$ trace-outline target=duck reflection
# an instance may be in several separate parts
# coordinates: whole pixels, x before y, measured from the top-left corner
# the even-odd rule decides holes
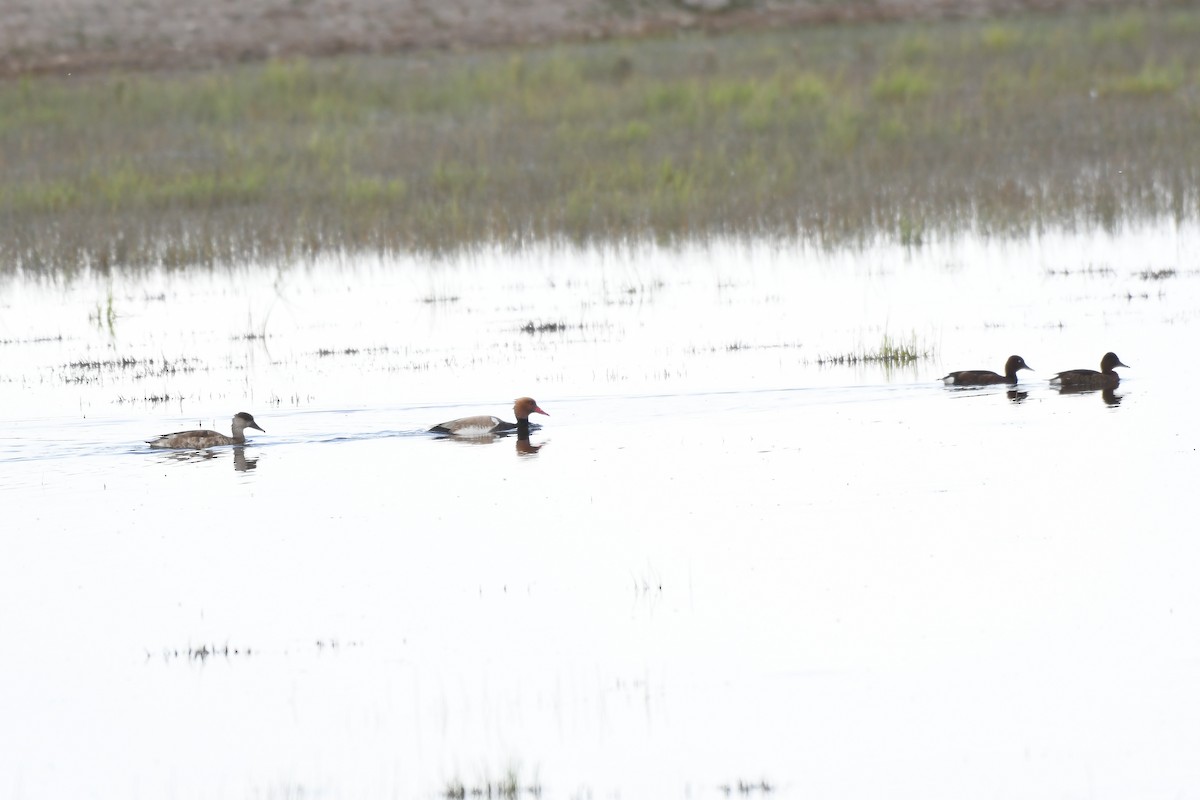
[[[1008,400],[1015,403],[1019,403],[1025,400],[1028,395],[1028,391],[1008,390],[1006,396]]]
[[[180,462],[200,462],[210,460],[216,458],[217,452],[210,450],[194,450],[188,451],[180,450],[163,454],[162,460],[166,460]]]
[[[531,443],[528,435],[518,436],[516,440],[516,452],[518,457],[535,456],[541,448],[545,446],[545,443],[535,445]]]
[[[504,431],[471,436],[447,435],[435,437],[442,440],[451,440],[466,445],[488,445],[504,440],[515,439],[516,452],[518,456],[534,456],[546,443],[532,444],[528,431]]]
[[[1101,389],[1097,387],[1065,386],[1054,386],[1060,395],[1090,394],[1095,393],[1099,394],[1104,404],[1110,407],[1114,407],[1119,406],[1124,396],[1116,393],[1116,389],[1112,387],[1108,387]]]
[[[189,462],[206,462],[218,458],[222,453],[229,452],[223,449],[183,450],[177,450],[162,454],[162,459],[184,463]],[[257,468],[258,456],[247,457],[245,446],[236,446],[231,448],[234,471],[247,472]]]
[[[254,471],[257,467],[258,455],[251,458],[246,458],[245,447],[241,446],[235,446],[233,450],[234,470],[240,472]]]

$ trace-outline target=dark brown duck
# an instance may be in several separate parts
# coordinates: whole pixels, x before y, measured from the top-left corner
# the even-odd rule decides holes
[[[950,373],[943,377],[944,384],[958,386],[1006,384],[1017,384],[1017,370],[1027,369],[1032,370],[1020,355],[1012,355],[1007,360],[1005,366],[1005,374],[1002,375],[991,371],[981,370],[959,371]]]
[[[1065,389],[1109,389],[1116,388],[1120,382],[1120,375],[1114,371],[1116,367],[1130,368],[1122,362],[1114,352],[1108,352],[1102,357],[1100,371],[1085,369],[1070,370],[1058,373],[1049,380],[1050,384]]]

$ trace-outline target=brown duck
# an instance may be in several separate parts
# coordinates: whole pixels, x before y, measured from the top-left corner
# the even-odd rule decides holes
[[[1011,355],[1006,362],[1004,375],[990,371],[978,370],[952,372],[942,378],[946,385],[967,386],[972,385],[1017,384],[1017,370],[1027,369],[1032,370],[1020,355]]]
[[[239,412],[232,417],[232,437],[212,430],[194,430],[165,434],[147,441],[151,448],[188,449],[201,449],[222,445],[243,445],[247,441],[243,431],[248,427],[265,432],[255,421],[251,413]]]
[[[1060,372],[1050,379],[1049,383],[1066,390],[1075,389],[1114,389],[1120,384],[1120,376],[1115,371],[1115,367],[1130,368],[1122,362],[1114,352],[1108,352],[1102,357],[1100,371],[1081,369]]]

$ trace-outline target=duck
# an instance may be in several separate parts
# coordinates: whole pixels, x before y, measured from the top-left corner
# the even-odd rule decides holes
[[[223,445],[244,445],[247,441],[243,431],[248,427],[266,433],[256,422],[251,414],[244,412],[239,412],[232,417],[232,437],[212,430],[194,430],[165,434],[151,440],[146,440],[151,448],[178,449],[202,449]]]
[[[428,432],[460,436],[485,436],[491,434],[504,434],[515,430],[519,437],[527,438],[531,429],[529,419],[530,415],[534,413],[550,416],[547,412],[541,409],[532,397],[521,397],[514,401],[513,412],[516,419],[515,423],[505,421],[495,416],[485,415],[470,416],[441,423],[430,428]]]
[[[945,385],[967,386],[972,385],[1017,384],[1017,371],[1024,369],[1032,370],[1033,368],[1027,365],[1023,358],[1018,355],[1011,355],[1005,363],[1005,374],[1001,375],[994,372],[983,370],[958,371],[950,373],[942,378]]]
[[[1079,369],[1060,372],[1050,379],[1049,383],[1067,390],[1072,389],[1114,389],[1120,384],[1120,376],[1115,371],[1115,367],[1130,368],[1113,352],[1108,352],[1102,358],[1100,364],[1102,370]]]

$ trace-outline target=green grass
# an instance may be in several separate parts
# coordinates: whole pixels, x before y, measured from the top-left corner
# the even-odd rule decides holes
[[[847,353],[826,355],[818,358],[817,363],[822,366],[833,365],[877,364],[889,368],[909,365],[921,360],[934,357],[934,349],[919,341],[914,332],[907,341],[902,341],[885,332],[882,337],[879,345],[875,348],[862,347],[855,351]]]
[[[1178,61],[1168,66],[1161,66],[1149,61],[1137,73],[1116,76],[1105,82],[1106,91],[1115,94],[1136,95],[1169,94],[1182,88],[1187,84],[1183,66]]]
[[[0,84],[0,271],[203,265],[297,260],[346,251],[444,253],[484,246],[518,247],[538,242],[678,241],[730,236],[800,238],[830,247],[887,239],[913,247],[964,231],[1012,237],[1053,226],[1117,226],[1141,218],[1194,219],[1200,206],[1200,116],[1194,99],[1200,91],[1200,11],[1185,7],[990,20],[830,26],[762,33],[556,46],[542,49],[281,61],[201,72],[96,75],[82,78],[29,77]]]

